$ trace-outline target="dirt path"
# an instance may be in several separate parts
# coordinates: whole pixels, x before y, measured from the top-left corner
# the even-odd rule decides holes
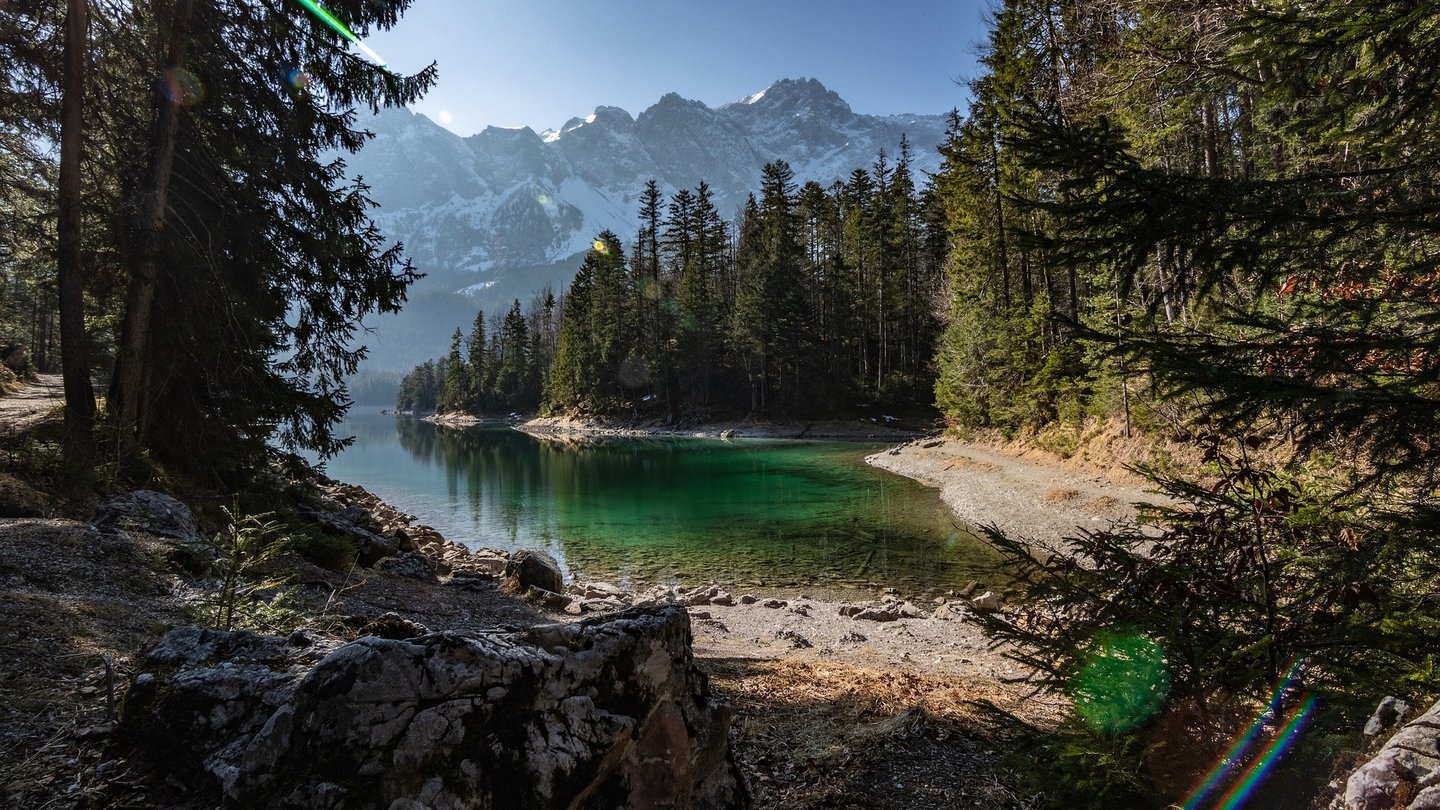
[[[1166,499],[1149,491],[1144,480],[1120,467],[1088,471],[1016,457],[991,448],[956,440],[933,438],[911,442],[866,458],[867,463],[939,489],[942,499],[958,518],[974,526],[996,525],[1009,536],[1031,540],[1037,545],[1056,546],[1079,528],[1100,529],[1116,521],[1134,520],[1136,503],[1160,503]]]
[[[63,401],[63,382],[60,374],[38,374],[35,381],[15,393],[0,396],[0,430],[17,432],[29,427]]]

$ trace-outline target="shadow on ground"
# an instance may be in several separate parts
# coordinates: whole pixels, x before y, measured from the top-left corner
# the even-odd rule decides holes
[[[742,769],[747,773],[757,808],[768,810],[808,810],[812,808],[850,808],[872,810],[923,810],[960,807],[1027,808],[1033,804],[1019,786],[1020,779],[1000,763],[1010,744],[1003,731],[974,702],[1006,698],[992,688],[907,672],[890,672],[822,662],[724,658],[700,659],[716,693],[732,701],[736,711],[733,740]]]

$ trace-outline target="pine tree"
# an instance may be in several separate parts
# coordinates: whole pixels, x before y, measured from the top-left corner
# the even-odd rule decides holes
[[[405,80],[350,55],[336,34],[290,6],[214,5],[180,0],[140,19],[164,35],[145,38],[135,54],[144,71],[134,85],[155,87],[150,106],[135,108],[147,118],[126,131],[146,134],[119,143],[131,239],[121,240],[131,281],[110,400],[116,438],[125,447],[144,448],[176,470],[212,473],[230,480],[257,469],[273,443],[332,454],[345,444],[330,430],[349,404],[344,381],[365,354],[353,341],[363,314],[398,309],[414,272],[369,221],[365,186],[348,182],[334,153],[359,149],[366,136],[354,127],[352,109],[409,103],[434,81],[434,69]],[[337,7],[340,19],[357,32],[393,26],[406,4],[398,0]],[[306,81],[276,86],[281,66],[292,66]]]
[[[752,408],[762,413],[774,408],[784,410],[798,406],[803,382],[809,379],[807,351],[810,345],[812,322],[804,287],[803,248],[799,238],[797,192],[790,167],[782,160],[766,165],[762,171],[761,202],[749,201],[741,228],[741,246],[737,255],[739,288],[734,317],[733,336],[744,357],[750,382]]]
[[[702,408],[709,405],[719,350],[719,300],[718,277],[723,258],[724,226],[714,205],[709,187],[702,180],[693,199],[677,194],[671,205],[666,242],[669,248],[671,265],[679,277],[677,296],[677,345],[689,403]]]
[[[529,354],[531,346],[527,325],[521,311],[519,301],[515,300],[505,316],[500,336],[500,352],[496,360],[496,390],[504,406],[516,411],[528,410],[531,405],[531,362]]]
[[[84,271],[82,267],[81,179],[86,77],[86,54],[88,50],[89,0],[67,0],[60,133],[60,159],[58,193],[58,236],[57,267],[65,409],[64,465],[66,477],[72,486],[84,489],[90,482],[95,461],[94,428],[96,405],[90,375],[84,317]]]
[[[632,358],[634,332],[632,322],[634,296],[628,284],[624,255],[618,238],[607,230],[599,235],[576,275],[565,301],[556,358],[546,382],[544,399],[546,411],[574,410],[606,412],[615,410],[623,403],[628,389],[640,388],[650,382],[644,367],[625,361]]]
[[[477,312],[467,344],[467,352],[470,380],[470,389],[467,399],[467,410],[476,413],[483,413],[491,408],[489,393],[493,384],[493,372],[490,361],[486,333],[485,315],[483,309]]]
[[[445,383],[438,400],[437,406],[441,412],[455,412],[464,410],[472,390],[472,375],[462,353],[463,335],[457,327],[452,337],[451,348],[444,362]]]

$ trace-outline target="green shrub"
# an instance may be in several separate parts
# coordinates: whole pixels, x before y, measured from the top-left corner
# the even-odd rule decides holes
[[[1083,722],[1073,718],[1064,722],[1051,733],[1029,736],[1007,760],[1007,764],[1023,776],[1029,787],[1048,808],[1129,808],[1139,810],[1164,806],[1143,772],[1146,744],[1140,734],[1109,736],[1094,732]]]
[[[218,580],[216,589],[201,600],[197,608],[197,621],[220,630],[246,629],[272,633],[288,632],[300,623],[303,615],[294,604],[292,592],[285,587],[286,576],[276,573],[278,559],[291,550],[291,536],[282,532],[282,526],[269,515],[238,515],[238,511],[222,507],[230,524],[207,543],[217,557],[210,570]]]

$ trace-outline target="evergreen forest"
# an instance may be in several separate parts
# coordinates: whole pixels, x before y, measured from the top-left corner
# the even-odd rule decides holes
[[[696,410],[782,417],[913,395],[924,386],[953,434],[1008,439],[1068,456],[1105,430],[1159,449],[1139,468],[1169,500],[1140,524],[1079,533],[1068,548],[1038,555],[1025,538],[989,535],[1018,575],[1024,606],[981,619],[995,638],[1019,643],[1033,682],[1068,693],[1076,709],[1057,731],[1039,737],[1025,764],[1056,807],[1179,806],[1250,718],[1251,707],[1269,702],[1278,718],[1313,724],[1264,801],[1313,793],[1353,761],[1353,734],[1383,694],[1440,694],[1436,537],[1440,535],[1440,242],[1440,10],[1417,2],[1161,3],[1144,0],[1006,0],[995,12],[968,111],[954,114],[941,170],[918,194],[902,159],[858,170],[848,183],[794,190],[784,165],[767,166],[754,202],[724,230],[686,216],[700,195],[682,192],[663,208],[653,192],[627,260],[615,235],[601,234],[562,303],[531,311],[561,315],[511,405],[597,415]],[[440,409],[475,406],[448,379],[466,373],[459,334],[449,357],[425,367]]]
[[[1437,694],[1437,636],[1437,407],[1440,403],[1440,243],[1440,138],[1440,9],[1423,3],[1359,2],[1159,3],[1148,0],[1008,1],[996,9],[968,112],[956,122],[935,187],[947,244],[948,312],[936,359],[936,405],[956,432],[1022,437],[1065,455],[1107,423],[1120,435],[1179,451],[1154,455],[1141,469],[1170,501],[1144,525],[1080,532],[1069,549],[1037,556],[1018,539],[989,535],[1016,567],[1028,598],[1016,614],[985,619],[995,637],[1023,643],[1034,682],[1060,687],[1075,700],[1075,712],[1034,754],[1055,806],[1237,806],[1247,794],[1186,795],[1267,700],[1277,721],[1311,725],[1258,806],[1299,806],[1353,762],[1354,733],[1384,694]]]
[[[668,419],[707,419],[724,415],[813,416],[843,412],[857,403],[922,407],[931,399],[933,346],[939,334],[945,235],[933,187],[921,187],[912,174],[909,145],[902,139],[893,163],[882,151],[869,168],[856,168],[845,182],[796,184],[792,169],[781,160],[765,165],[759,185],[735,223],[723,220],[705,183],[666,197],[652,180],[642,190],[639,228],[627,250],[615,233],[600,233],[563,297],[541,291],[523,313],[517,300],[504,316],[478,313],[468,336],[457,330],[448,355],[417,367],[403,379],[396,406],[407,411],[531,412],[574,413],[595,416],[642,414]]]

